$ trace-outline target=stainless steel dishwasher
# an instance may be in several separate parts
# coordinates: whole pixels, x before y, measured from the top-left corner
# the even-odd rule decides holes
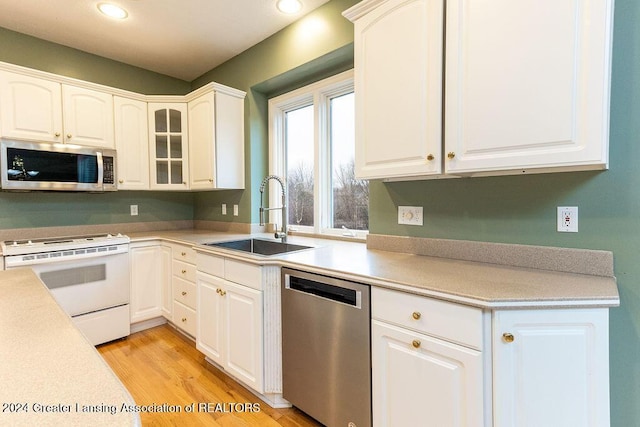
[[[291,269],[282,268],[282,318],[283,396],[296,407],[328,427],[371,427],[371,355],[370,332],[370,286],[362,284]]]

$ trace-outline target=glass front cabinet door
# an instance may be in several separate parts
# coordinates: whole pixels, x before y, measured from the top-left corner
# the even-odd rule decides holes
[[[187,103],[149,103],[149,110],[151,178],[151,189],[174,190],[188,190],[188,176],[187,117]]]

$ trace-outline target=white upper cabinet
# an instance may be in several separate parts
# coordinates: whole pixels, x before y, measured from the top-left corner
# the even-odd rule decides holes
[[[150,189],[149,178],[149,148],[147,110],[147,102],[115,96],[114,101],[115,141],[117,153],[118,186],[118,190],[146,190]]]
[[[187,107],[187,103],[148,103],[149,125],[149,141],[151,177],[150,189],[161,190],[187,190],[189,177],[188,162],[188,154]]]
[[[59,83],[18,74],[0,71],[0,125],[3,137],[51,142],[62,142],[62,104],[61,87]]]
[[[218,189],[244,189],[244,92],[240,92],[231,94],[216,90],[207,92],[188,102],[190,178],[190,189],[195,190]]]
[[[64,142],[101,148],[115,148],[114,137],[113,96],[110,94],[62,84]]]
[[[365,0],[344,13],[354,24],[356,106],[356,173],[363,178],[395,178],[428,177],[442,173],[454,175],[492,175],[596,169],[606,169],[608,164],[609,102],[613,0],[585,0],[573,2],[508,0],[473,1],[455,0],[446,2],[446,11],[441,0]]]
[[[73,86],[35,77],[2,71],[0,75],[0,114],[2,137],[39,141],[69,143],[104,148],[114,148],[113,98],[111,94]]]
[[[553,1],[494,0],[482,2],[455,0],[447,2],[445,129],[445,150],[456,155],[445,162],[445,172],[468,174],[513,170],[516,174],[534,169],[563,170],[606,169],[608,164],[610,61],[613,0]]]
[[[385,2],[375,1],[361,4],[366,13],[354,21],[355,27],[356,158],[356,174],[361,178],[372,178],[437,174],[441,173],[442,69],[443,29],[443,2],[439,0],[390,0]]]

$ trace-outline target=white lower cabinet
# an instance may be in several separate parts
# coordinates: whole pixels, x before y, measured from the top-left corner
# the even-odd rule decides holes
[[[197,290],[198,294],[196,346],[201,352],[235,378],[259,393],[264,393],[264,334],[262,278],[263,267],[257,266],[219,257],[198,254]]]
[[[163,293],[169,285],[169,258],[170,248],[157,242],[141,242],[139,243],[131,243],[129,252],[130,262],[131,291],[130,296],[130,316],[132,324],[164,316],[164,306]]]
[[[609,410],[608,321],[608,308],[590,309],[563,309],[496,311],[493,316],[493,327],[494,427],[500,427],[597,427],[609,426],[610,420]]]
[[[262,292],[204,273],[198,273],[197,280],[199,294],[197,348],[234,377],[258,392],[263,393],[263,368],[262,349],[263,345],[262,322]]]
[[[373,422],[375,426],[482,426],[485,419],[484,361],[482,349],[483,314],[482,310],[397,292],[372,288],[372,352]],[[465,340],[465,346],[456,342]]]

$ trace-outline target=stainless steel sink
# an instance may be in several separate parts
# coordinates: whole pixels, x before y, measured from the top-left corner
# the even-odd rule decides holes
[[[270,255],[275,255],[313,248],[309,246],[299,245],[277,241],[273,241],[253,238],[249,239],[245,239],[232,241],[220,242],[204,243],[208,246],[217,247],[241,251],[249,253],[269,256]]]

